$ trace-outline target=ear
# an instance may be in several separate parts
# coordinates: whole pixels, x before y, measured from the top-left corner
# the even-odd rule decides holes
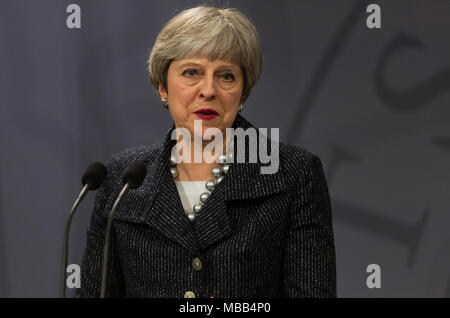
[[[158,91],[161,98],[161,99],[163,98],[167,98],[167,93],[163,86],[164,85],[159,84],[158,87]]]

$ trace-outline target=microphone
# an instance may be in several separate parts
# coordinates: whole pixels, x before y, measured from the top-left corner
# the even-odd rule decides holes
[[[101,289],[100,298],[105,298],[106,294],[106,288],[107,278],[109,263],[109,257],[110,235],[112,224],[113,217],[122,198],[130,189],[139,188],[146,176],[147,172],[146,166],[141,161],[137,161],[130,164],[125,171],[122,180],[124,186],[115,202],[109,215],[108,216],[104,245],[103,252],[103,261],[102,272]]]
[[[83,199],[89,190],[96,190],[102,184],[106,177],[107,173],[107,169],[103,164],[98,162],[94,162],[88,167],[82,177],[82,182],[83,186],[84,186],[72,207],[72,208],[66,222],[64,236],[63,241],[62,264],[60,282],[60,297],[65,299],[66,283],[66,274],[68,254],[68,247],[69,235],[71,224],[72,219],[79,204]]]

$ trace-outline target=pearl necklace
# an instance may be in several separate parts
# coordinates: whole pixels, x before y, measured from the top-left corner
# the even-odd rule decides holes
[[[201,211],[202,207],[208,198],[210,194],[214,189],[217,185],[217,184],[221,182],[224,177],[228,172],[230,168],[229,164],[232,160],[232,154],[228,152],[227,156],[223,154],[219,156],[218,161],[222,166],[216,166],[212,168],[211,173],[214,178],[205,182],[206,191],[199,196],[199,202],[194,205],[192,212],[188,211],[187,215],[190,220],[193,221],[198,213]],[[177,158],[174,156],[172,154],[169,161],[170,165],[170,170],[172,175],[175,180],[178,175],[177,168],[176,170]]]

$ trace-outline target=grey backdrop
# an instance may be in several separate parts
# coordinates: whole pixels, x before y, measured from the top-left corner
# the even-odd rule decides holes
[[[249,1],[228,1],[229,5],[239,8],[255,22],[260,34],[264,61],[262,76],[245,106],[243,115],[258,127],[279,127],[282,141],[299,145],[319,155],[324,165],[332,199],[338,270],[338,296],[343,297],[450,297],[450,291],[450,189],[450,1],[297,1]],[[146,56],[163,24],[180,9],[196,5],[198,1],[167,1],[7,0],[0,3],[0,297],[57,297],[63,228],[68,211],[81,187],[80,176],[90,162],[106,159],[112,154],[133,146],[160,141],[172,122],[146,78]],[[92,192],[83,203],[74,221],[69,263],[80,263],[94,196]],[[366,25],[366,6],[371,3],[380,4],[382,29],[368,29]],[[67,29],[66,8],[71,2],[81,5],[81,29]],[[379,263],[381,270],[381,289],[368,289],[366,285],[366,266]]]

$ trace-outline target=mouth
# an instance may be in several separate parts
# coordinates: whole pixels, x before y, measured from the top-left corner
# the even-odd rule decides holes
[[[200,109],[196,111],[195,110],[195,114],[201,118],[207,120],[215,118],[218,114],[215,110],[207,108],[203,109]]]

